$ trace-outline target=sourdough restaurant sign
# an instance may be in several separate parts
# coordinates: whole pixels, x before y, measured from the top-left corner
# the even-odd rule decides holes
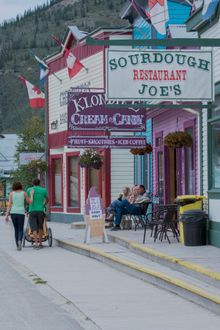
[[[108,50],[106,58],[106,100],[151,100],[170,101],[174,100],[187,101],[212,101],[214,98],[214,88],[212,62],[212,51],[183,50],[179,51],[155,50],[144,51],[138,50]]]

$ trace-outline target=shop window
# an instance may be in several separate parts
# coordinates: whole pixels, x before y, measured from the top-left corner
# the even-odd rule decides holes
[[[154,193],[159,196],[161,202],[164,198],[164,155],[163,140],[163,136],[162,132],[157,132],[155,138],[155,152],[156,168],[156,172],[155,170],[156,176],[156,186],[154,189]]]
[[[209,109],[209,142],[210,140],[209,149],[209,178],[211,178],[211,180],[209,180],[209,188],[211,188],[220,189],[220,118],[220,95],[215,96],[215,102],[212,106],[211,111]]]
[[[163,167],[163,153],[164,152],[161,151],[157,152],[157,162],[158,166],[157,170],[158,170],[157,176],[158,180],[157,184],[158,186],[158,192],[159,196],[163,197],[163,186],[164,182]]]
[[[220,122],[219,122],[212,125],[212,178],[213,188],[220,188]]]
[[[67,184],[68,206],[69,208],[80,209],[80,178],[79,159],[78,154],[76,154],[67,157]]]
[[[100,177],[100,173],[101,175],[100,171],[97,170],[92,168],[89,168],[89,172],[88,179],[89,177],[88,184],[88,188],[90,189],[92,187],[96,187],[97,192],[101,193],[100,192],[100,188],[99,190],[100,184],[98,183],[100,183],[99,179]]]
[[[193,145],[189,148],[185,148],[185,191],[187,195],[195,194],[195,167],[194,148],[194,144],[191,144]],[[193,137],[194,135],[194,131],[193,127],[189,127],[184,130],[188,133]]]
[[[63,202],[62,195],[63,190],[62,183],[62,158],[58,158],[58,157],[52,159],[52,167],[53,179],[52,177],[53,187],[52,189],[53,193],[53,198],[52,202],[53,206],[60,207],[62,207]]]

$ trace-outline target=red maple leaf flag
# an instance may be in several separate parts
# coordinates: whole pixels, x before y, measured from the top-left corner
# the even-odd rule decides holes
[[[33,85],[22,76],[19,76],[19,78],[23,83],[26,86],[28,94],[29,100],[29,104],[31,108],[44,108],[45,106],[45,94],[37,88],[37,87]]]
[[[66,60],[68,71],[69,77],[70,79],[74,77],[82,68],[84,68],[83,64],[79,61],[71,51],[67,50],[65,52]]]
[[[67,49],[58,38],[57,38],[53,35],[52,34],[52,39],[54,39],[57,44],[63,48],[65,52],[64,55],[66,59],[66,62],[69,76],[70,80],[72,78],[83,68],[86,70],[87,70],[84,66],[76,57],[71,50]]]
[[[165,35],[166,33],[166,24],[169,19],[169,15],[168,10],[167,0],[150,0],[149,3],[149,11],[151,23],[157,31],[159,33],[162,35]]]

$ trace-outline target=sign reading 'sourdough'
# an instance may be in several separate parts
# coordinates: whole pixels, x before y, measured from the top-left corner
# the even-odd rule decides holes
[[[213,67],[211,51],[195,51],[191,50],[183,51],[151,50],[147,51],[135,50],[108,50],[106,56],[106,96],[107,100],[155,100],[166,101],[170,100],[193,101],[214,101],[214,96]]]

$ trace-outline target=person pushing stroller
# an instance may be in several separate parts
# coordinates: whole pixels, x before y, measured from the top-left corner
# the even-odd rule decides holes
[[[29,205],[29,221],[30,227],[33,233],[34,241],[34,248],[41,248],[43,247],[42,243],[43,227],[45,216],[44,209],[45,211],[45,205],[49,202],[48,195],[46,188],[41,187],[40,184],[40,180],[37,178],[33,180],[33,186],[27,189],[27,195],[30,196],[32,190],[33,192],[34,190],[32,200],[33,198],[32,204]]]

